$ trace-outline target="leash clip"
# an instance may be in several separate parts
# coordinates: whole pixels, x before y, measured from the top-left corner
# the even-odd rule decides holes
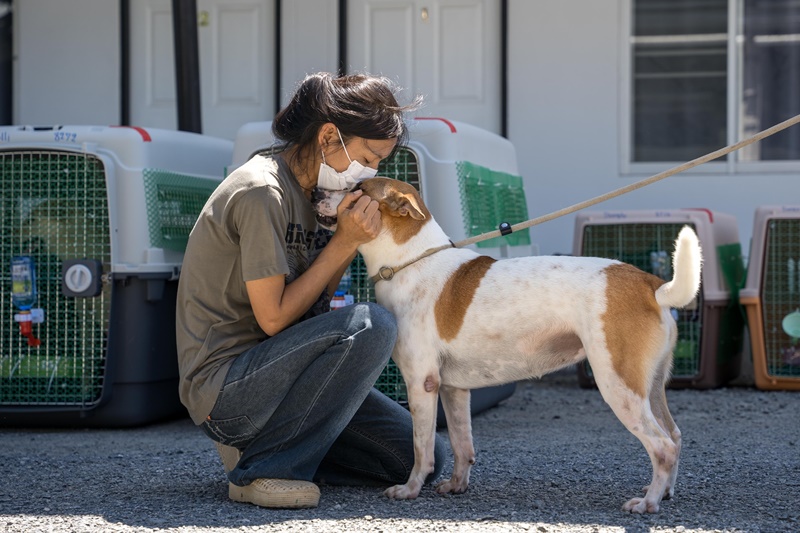
[[[382,281],[383,280],[388,281],[392,279],[395,273],[394,269],[390,267],[386,266],[379,268],[379,270],[378,275]],[[388,271],[388,273],[384,274],[385,271]]]
[[[501,236],[505,236],[511,234],[513,230],[511,226],[508,222],[504,222],[500,223],[498,228],[501,234]]]

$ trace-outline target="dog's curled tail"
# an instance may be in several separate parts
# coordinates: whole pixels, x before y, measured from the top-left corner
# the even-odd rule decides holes
[[[655,297],[659,305],[663,306],[679,308],[686,306],[695,298],[700,286],[702,262],[702,253],[697,234],[688,226],[683,226],[675,242],[675,251],[673,255],[673,279],[656,290]]]

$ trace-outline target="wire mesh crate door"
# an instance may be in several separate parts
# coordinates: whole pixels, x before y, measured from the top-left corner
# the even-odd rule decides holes
[[[762,286],[763,325],[767,371],[770,376],[785,378],[800,378],[800,339],[789,334],[784,326],[784,322],[794,314],[800,312],[800,219],[784,219],[772,219],[768,224]]]
[[[35,266],[38,296],[35,306],[44,310],[44,322],[34,325],[34,333],[41,341],[40,346],[29,346],[12,319],[13,310],[5,289],[2,296],[4,319],[0,324],[2,347],[0,363],[0,405],[59,405],[88,406],[100,401],[104,380],[111,293],[108,287],[96,298],[67,298],[61,292],[62,264],[65,259],[88,258],[99,260],[106,271],[110,268],[110,232],[105,170],[102,162],[94,156],[67,152],[30,150],[0,153],[0,182],[3,188],[0,254],[2,258],[2,286],[10,287],[8,266],[13,256],[29,257]]]
[[[584,228],[583,237],[582,255],[615,259],[631,264],[644,271],[649,272],[667,281],[672,278],[672,270],[671,259],[674,242],[683,224],[626,223],[628,224],[608,224],[588,225]],[[695,304],[681,310],[675,310],[678,329],[678,339],[674,352],[673,378],[690,378],[698,374],[700,367],[701,337],[703,320],[703,294],[701,289]],[[585,361],[581,370],[591,380],[591,366]]]

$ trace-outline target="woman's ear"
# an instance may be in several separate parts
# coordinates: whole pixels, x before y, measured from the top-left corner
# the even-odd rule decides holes
[[[338,142],[338,138],[337,129],[333,123],[329,122],[324,124],[319,128],[318,135],[318,140],[319,144],[323,147],[328,145],[334,142]]]

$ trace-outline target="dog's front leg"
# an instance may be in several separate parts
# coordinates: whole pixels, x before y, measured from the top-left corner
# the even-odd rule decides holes
[[[443,481],[437,485],[436,489],[439,494],[451,493],[460,494],[467,491],[471,467],[475,461],[475,453],[472,439],[470,401],[470,391],[446,386],[441,386],[440,395],[446,417],[449,437],[454,456],[454,468],[450,479]]]
[[[436,418],[439,383],[439,376],[438,369],[434,369],[425,374],[416,376],[401,368],[406,384],[409,406],[412,417],[414,450],[415,462],[406,485],[396,485],[387,489],[384,493],[387,497],[395,499],[413,499],[417,497],[426,478],[434,469],[434,457]]]

